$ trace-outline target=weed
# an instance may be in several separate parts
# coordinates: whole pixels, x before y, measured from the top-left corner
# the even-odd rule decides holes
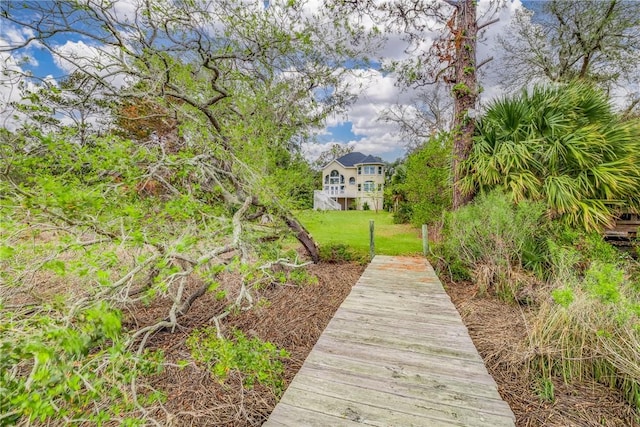
[[[282,360],[291,357],[285,349],[279,349],[272,343],[263,341],[256,337],[249,339],[239,330],[233,330],[233,339],[218,338],[216,328],[207,328],[200,330],[196,330],[187,338],[186,343],[190,350],[192,355],[195,360],[206,365],[214,377],[221,381],[225,381],[231,371],[240,371],[243,375],[243,382],[246,387],[252,388],[256,382],[272,389],[277,395],[281,394],[284,388],[283,376],[284,372],[284,366]]]
[[[555,393],[554,385],[551,379],[546,377],[544,378],[540,378],[536,381],[535,388],[535,392],[541,400],[547,402],[551,402],[551,403],[555,401]]]

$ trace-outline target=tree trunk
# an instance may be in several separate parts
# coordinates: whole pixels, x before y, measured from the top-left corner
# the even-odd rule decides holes
[[[308,231],[306,229],[301,223],[291,216],[286,216],[284,219],[290,229],[296,232],[296,236],[298,240],[304,247],[309,255],[312,259],[314,263],[318,263],[320,259],[318,248],[315,242]]]
[[[457,7],[455,43],[456,52],[455,71],[455,84],[453,88],[454,104],[453,139],[453,157],[452,161],[453,177],[453,206],[454,210],[466,204],[473,198],[474,194],[464,194],[459,187],[459,181],[462,177],[459,165],[461,161],[465,160],[468,156],[472,146],[472,139],[475,127],[474,117],[469,117],[469,110],[475,109],[478,93],[476,61],[477,34],[478,30],[476,19],[476,0],[460,0]]]

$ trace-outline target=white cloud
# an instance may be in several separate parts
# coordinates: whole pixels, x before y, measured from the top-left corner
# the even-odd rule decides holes
[[[120,52],[115,48],[101,46],[99,47],[87,44],[81,41],[68,41],[61,45],[54,47],[54,62],[59,68],[68,74],[72,74],[75,70],[82,69],[84,72],[93,74],[102,78],[117,89],[123,87],[126,83],[126,78],[123,72],[124,60],[120,56]]]
[[[21,84],[25,90],[34,89],[36,86],[24,77],[30,74],[24,67],[27,65],[37,65],[35,58],[27,52],[19,55],[12,54],[8,52],[0,52],[0,126],[4,127],[10,130],[15,130],[25,119],[24,115],[16,111],[12,104],[22,100]],[[0,47],[7,47],[20,45],[33,35],[31,29],[13,27],[5,23],[0,34]]]
[[[345,141],[333,140],[324,144],[341,143],[352,146],[357,151],[382,157],[389,161],[403,155],[405,143],[401,138],[396,125],[379,120],[380,113],[396,104],[410,106],[416,92],[412,90],[402,90],[397,85],[397,78],[392,74],[384,74],[377,70],[369,69],[367,70],[355,70],[346,80],[350,87],[360,88],[357,93],[359,98],[344,115],[330,118],[327,122],[327,128],[350,122],[352,133],[357,136],[357,140]],[[499,17],[498,22],[487,27],[478,46],[478,62],[493,55],[494,59],[480,75],[480,84],[485,88],[480,98],[483,103],[504,93],[491,68],[499,66],[500,58],[497,48],[497,35],[507,29],[516,10],[522,7],[521,0],[507,1],[504,6],[493,13],[489,13],[490,6],[496,2],[492,0],[480,0],[479,9],[480,23]],[[381,55],[386,60],[397,60],[405,58],[409,55],[405,52],[406,42],[398,35],[390,35],[381,51]],[[304,146],[304,151],[309,159],[313,160],[327,147],[323,144],[309,143]],[[429,40],[421,48],[428,49]]]

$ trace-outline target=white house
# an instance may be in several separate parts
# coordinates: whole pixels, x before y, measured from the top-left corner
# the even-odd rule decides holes
[[[352,152],[332,161],[322,169],[322,190],[316,191],[314,197],[314,209],[324,210],[329,209],[343,210],[352,209],[362,210],[367,206],[372,210],[378,210],[383,208],[383,197],[385,174],[385,168],[384,163],[380,158],[356,152]]]

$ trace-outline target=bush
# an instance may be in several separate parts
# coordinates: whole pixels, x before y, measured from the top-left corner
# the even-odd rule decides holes
[[[403,202],[398,204],[398,208],[393,214],[393,220],[395,224],[401,224],[408,223],[412,220],[413,210],[411,203]]]
[[[347,245],[339,243],[334,243],[327,245],[323,245],[319,247],[319,252],[321,261],[331,263],[354,262],[362,264],[368,264],[368,254],[353,250],[352,248]]]
[[[441,134],[432,138],[422,147],[409,155],[405,163],[405,181],[398,185],[400,191],[404,194],[411,209],[406,212],[410,217],[410,221],[415,227],[424,224],[432,224],[441,219],[443,211],[451,206],[450,166],[451,144],[451,139],[448,134]]]
[[[460,182],[461,189],[469,194],[500,188],[512,194],[515,200],[538,200],[545,203],[551,216],[558,217],[572,226],[594,231],[610,223],[621,205],[636,206],[640,205],[640,163],[637,156],[640,151],[640,121],[622,120],[615,115],[606,93],[583,83],[574,83],[565,86],[537,87],[528,92],[524,91],[518,96],[494,101],[478,124],[473,146],[468,158],[460,165],[464,177]]]
[[[196,330],[187,338],[186,343],[196,361],[203,363],[210,369],[212,375],[222,381],[226,380],[230,372],[235,370],[243,373],[243,385],[252,388],[256,382],[270,388],[279,396],[284,389],[284,367],[282,360],[291,357],[285,349],[279,349],[272,343],[263,341],[258,338],[249,339],[239,330],[233,330],[233,339],[227,339],[218,337],[216,328],[208,328],[201,330]]]
[[[35,422],[43,424],[82,424],[90,421],[97,424],[108,421],[118,424],[143,425],[137,424],[138,412],[130,386],[133,380],[144,382],[144,377],[157,373],[161,367],[162,357],[160,353],[147,352],[139,356],[127,350],[121,330],[121,313],[104,303],[98,303],[75,312],[75,316],[66,318],[53,306],[44,306],[28,319],[20,318],[19,313],[0,309],[0,425],[30,425]],[[159,391],[137,395],[141,402],[152,404],[163,400],[164,396]]]
[[[502,297],[509,299],[514,296],[520,283],[526,276],[523,271],[527,265],[535,263],[535,260],[544,259],[545,247],[541,245],[544,227],[544,206],[538,203],[522,202],[515,206],[508,196],[501,192],[495,191],[489,194],[478,197],[473,203],[445,216],[441,243],[435,246],[436,253],[450,269],[454,280],[459,279],[471,278],[484,290],[492,288]]]

